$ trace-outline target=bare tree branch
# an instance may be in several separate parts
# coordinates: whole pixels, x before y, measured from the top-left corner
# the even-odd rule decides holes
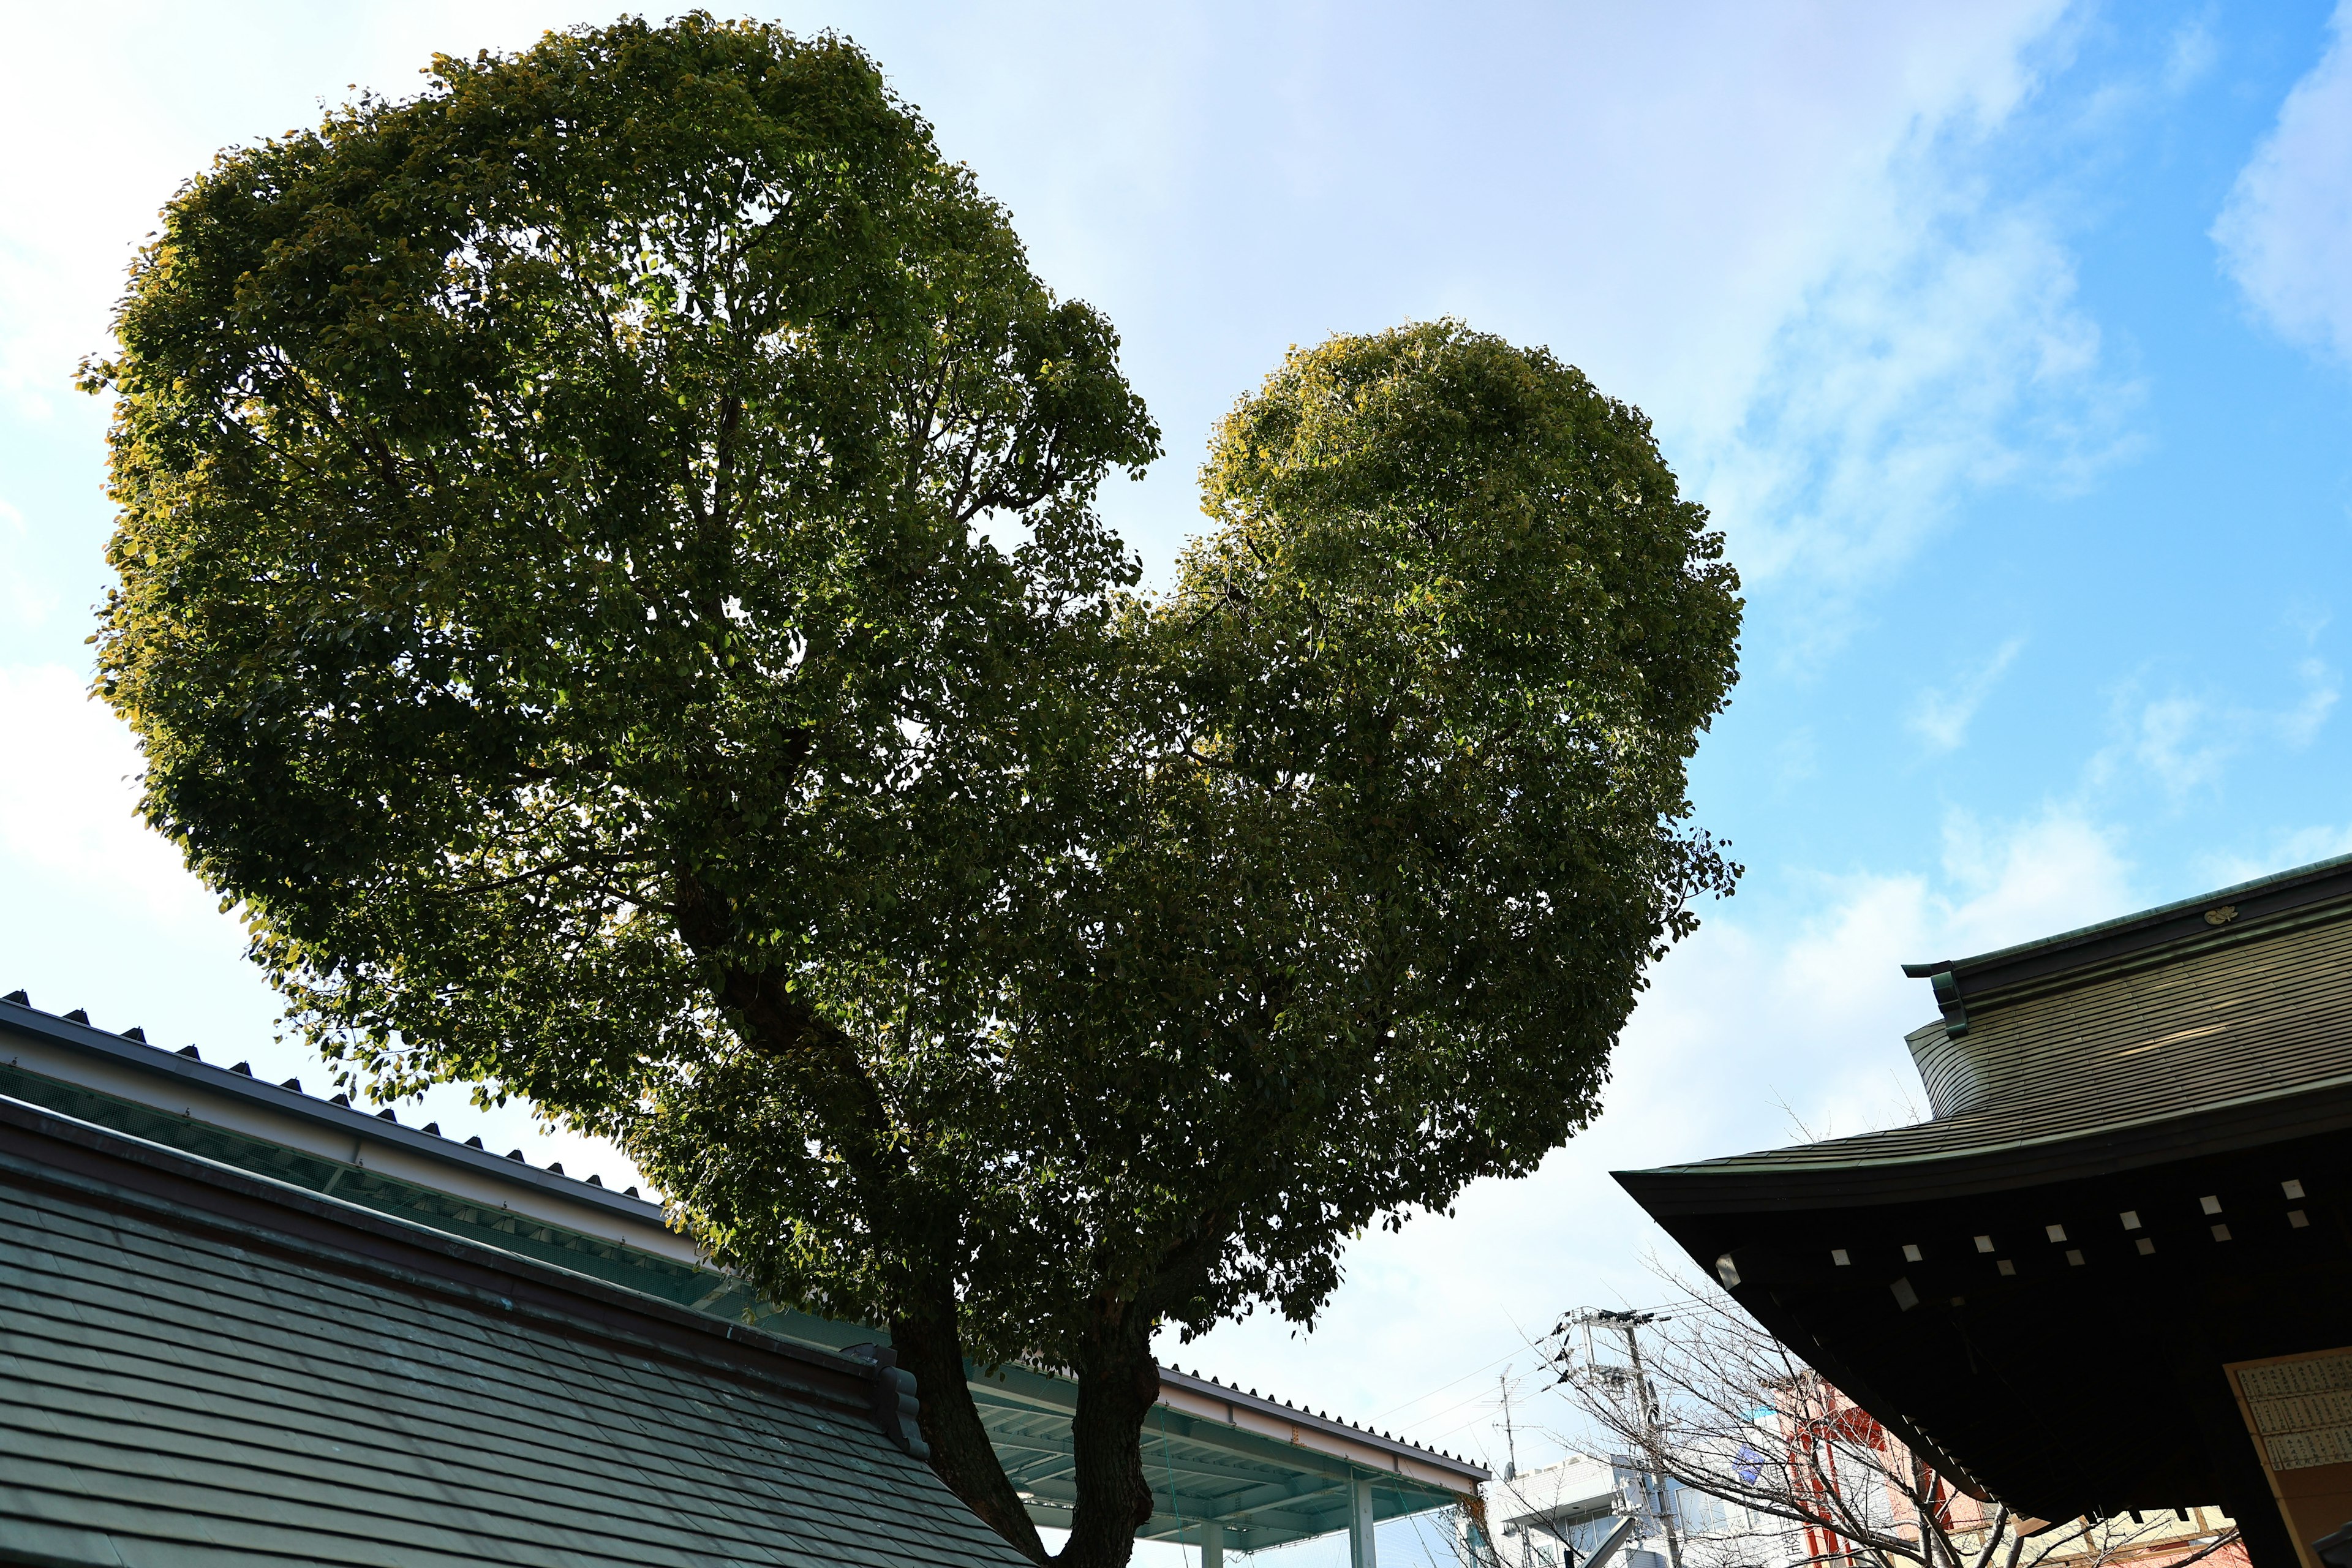
[[[2085,1517],[2051,1526],[2022,1519],[1998,1500],[1980,1501],[1944,1477],[1719,1292],[1676,1283],[1673,1306],[1645,1317],[1639,1367],[1612,1365],[1599,1346],[1570,1339],[1567,1318],[1551,1341],[1565,1394],[1622,1461],[1661,1478],[1668,1493],[1696,1493],[1723,1503],[1727,1523],[1687,1532],[1680,1543],[1685,1568],[1794,1568],[1832,1562],[1880,1568],[2186,1568],[2221,1553],[2244,1558],[2235,1529],[2212,1532],[2173,1515]],[[1671,1495],[1664,1504],[1673,1513],[1685,1506]]]

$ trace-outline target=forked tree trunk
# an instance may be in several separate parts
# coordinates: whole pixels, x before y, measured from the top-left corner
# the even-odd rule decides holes
[[[1076,1504],[1069,1540],[1060,1553],[1049,1556],[989,1440],[970,1390],[951,1310],[892,1322],[891,1331],[899,1365],[916,1376],[921,1426],[935,1473],[973,1512],[1032,1561],[1057,1568],[1123,1568],[1131,1557],[1134,1531],[1151,1517],[1152,1501],[1141,1455],[1141,1432],[1160,1390],[1158,1368],[1150,1354],[1149,1321],[1139,1331],[1126,1322],[1143,1316],[1131,1308],[1081,1351],[1085,1363],[1076,1368],[1077,1396],[1072,1428]]]
[[[1061,1568],[1122,1568],[1131,1558],[1134,1531],[1151,1518],[1152,1501],[1139,1451],[1143,1426],[1157,1400],[1160,1380],[1150,1350],[1155,1317],[1136,1303],[1102,1304],[1097,1329],[1077,1350],[1076,1405],[1072,1429],[1076,1500],[1069,1541],[1060,1553],[1050,1556],[989,1441],[967,1381],[953,1289],[935,1283],[923,1304],[889,1324],[898,1364],[915,1377],[919,1425],[935,1474],[984,1522],[1031,1561]],[[803,1091],[821,1107],[835,1131],[851,1152],[879,1142],[887,1121],[849,1037],[789,991],[778,976],[729,967],[720,986],[720,1000],[740,1016],[755,1047],[796,1065]],[[677,878],[679,926],[697,952],[720,952],[730,932],[717,900],[689,874]],[[1179,1277],[1189,1278],[1223,1230],[1201,1225],[1168,1260]],[[887,1177],[852,1154],[853,1170],[877,1187],[887,1187]]]

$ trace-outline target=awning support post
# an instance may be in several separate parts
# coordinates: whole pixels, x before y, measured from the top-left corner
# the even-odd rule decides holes
[[[1223,1568],[1223,1557],[1224,1529],[1222,1521],[1211,1521],[1204,1523],[1200,1552],[1200,1568]]]
[[[1376,1568],[1375,1532],[1372,1484],[1370,1479],[1359,1476],[1350,1480],[1349,1515],[1349,1568]]]

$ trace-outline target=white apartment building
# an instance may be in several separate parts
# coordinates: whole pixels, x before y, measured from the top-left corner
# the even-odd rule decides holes
[[[1489,1544],[1496,1568],[1782,1568],[1803,1558],[1801,1537],[1779,1521],[1667,1481],[1662,1497],[1659,1482],[1626,1458],[1576,1455],[1558,1463],[1489,1482],[1486,1489]],[[1671,1539],[1665,1523],[1670,1514],[1675,1526]],[[1622,1540],[1614,1538],[1630,1521]]]

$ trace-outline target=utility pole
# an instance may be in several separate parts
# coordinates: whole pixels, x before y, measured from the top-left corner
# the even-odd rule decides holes
[[[1570,1322],[1581,1323],[1587,1330],[1587,1356],[1590,1361],[1590,1328],[1596,1323],[1615,1329],[1624,1337],[1645,1441],[1643,1466],[1651,1483],[1666,1543],[1670,1568],[1683,1568],[1678,1531],[1667,1473],[1656,1457],[1662,1452],[1659,1402],[1643,1363],[1638,1342],[1638,1328],[1658,1321],[1655,1314],[1582,1308],[1563,1320],[1563,1326]]]
[[[1507,1482],[1516,1479],[1516,1447],[1510,1402],[1509,1370],[1507,1366],[1498,1377],[1502,1419],[1507,1441],[1507,1465],[1503,1479]]]

